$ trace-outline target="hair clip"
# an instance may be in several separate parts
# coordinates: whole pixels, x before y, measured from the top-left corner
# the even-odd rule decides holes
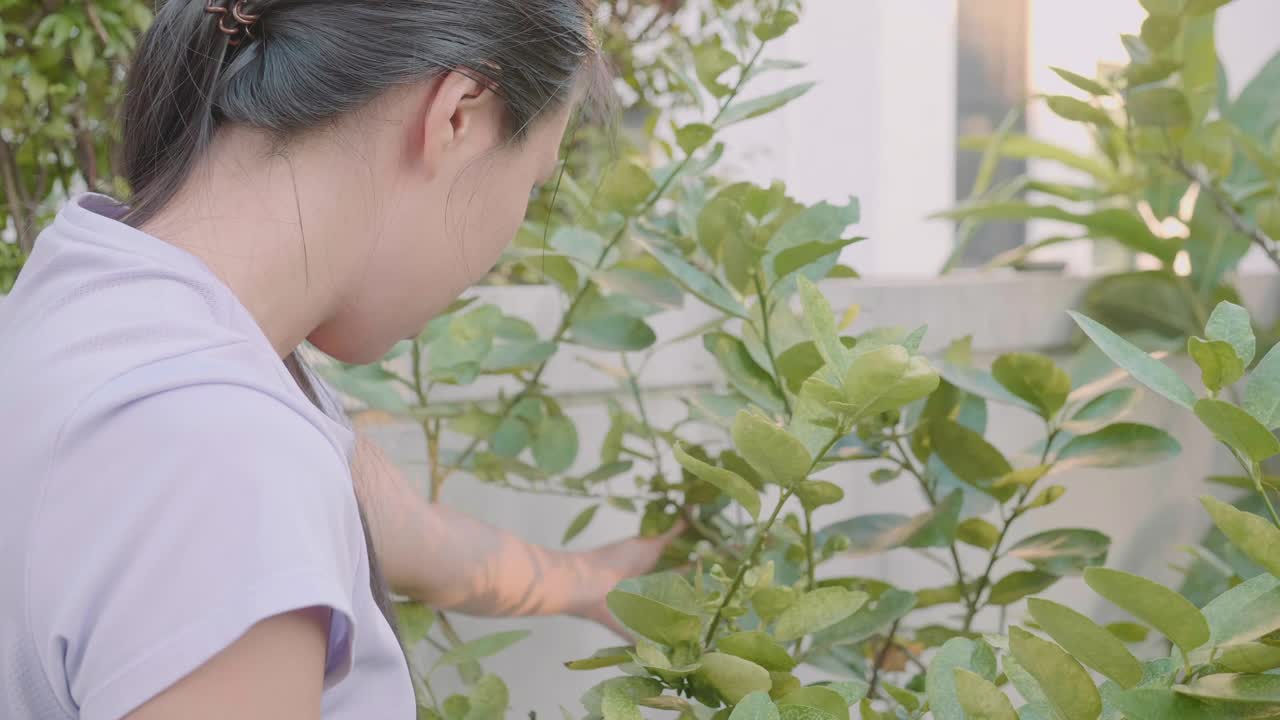
[[[222,0],[208,0],[206,8],[207,13],[219,16],[217,21],[218,29],[229,37],[228,43],[233,46],[239,46],[245,37],[253,38],[252,28],[259,18],[260,14],[251,14],[244,11],[245,0],[227,0],[225,5],[217,4]]]

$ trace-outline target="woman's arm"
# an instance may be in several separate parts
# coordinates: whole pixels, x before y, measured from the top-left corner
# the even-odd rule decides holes
[[[325,608],[310,608],[271,617],[258,623],[231,645],[204,664],[126,716],[125,720],[222,720],[226,718],[245,720],[318,720],[321,716],[321,701],[330,611]]]
[[[626,540],[586,552],[554,551],[528,542],[440,504],[429,504],[413,490],[401,472],[372,441],[359,436],[353,473],[380,562],[393,590],[436,608],[486,616],[569,614],[592,619],[618,629],[604,605],[604,596],[620,580],[651,571],[666,544],[681,528],[660,538]]]

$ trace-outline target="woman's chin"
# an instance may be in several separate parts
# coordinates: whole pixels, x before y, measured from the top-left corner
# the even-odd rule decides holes
[[[348,334],[318,331],[307,339],[315,347],[329,356],[341,362],[354,365],[363,365],[376,362],[385,356],[398,341],[398,338],[374,339],[367,335],[359,336]]]

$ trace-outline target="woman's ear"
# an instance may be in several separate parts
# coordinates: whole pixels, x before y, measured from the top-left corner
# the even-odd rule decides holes
[[[423,144],[423,159],[430,176],[438,174],[442,168],[450,165],[450,159],[459,155],[472,156],[487,151],[501,141],[504,107],[501,99],[486,84],[461,72],[453,71],[442,76],[432,83],[429,90],[421,128]]]

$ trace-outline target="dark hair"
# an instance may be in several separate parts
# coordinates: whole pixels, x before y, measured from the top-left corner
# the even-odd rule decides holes
[[[567,101],[586,70],[599,82],[601,63],[592,29],[595,0],[248,0],[243,7],[260,18],[240,45],[219,29],[219,16],[207,12],[207,0],[164,0],[149,31],[141,40],[128,77],[123,116],[123,168],[132,193],[129,223],[140,226],[175,195],[221,125],[234,124],[270,131],[280,140],[321,127],[363,106],[388,89],[452,71],[466,72],[504,97],[513,141],[519,139],[538,115]]]
[[[219,29],[220,16],[207,11],[209,0],[162,0],[153,24],[140,42],[128,76],[123,116],[123,168],[132,192],[127,222],[139,226],[165,206],[183,186],[221,126],[238,125],[270,132],[278,143],[325,126],[361,108],[387,90],[452,71],[468,73],[505,99],[511,140],[518,141],[542,113],[565,104],[587,72],[595,83],[604,78],[592,28],[595,0],[245,0],[243,11],[259,16],[249,36],[236,39]],[[372,592],[393,629],[396,625],[366,523]],[[285,361],[304,392],[318,405],[318,391],[296,352]]]

